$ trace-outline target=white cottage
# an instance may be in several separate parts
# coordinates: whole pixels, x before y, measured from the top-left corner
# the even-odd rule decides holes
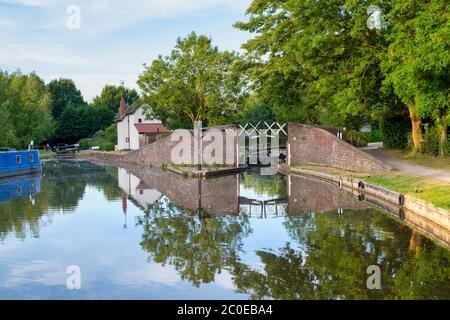
[[[124,99],[122,96],[120,104],[120,109],[119,118],[117,121],[117,127],[118,143],[116,146],[116,150],[136,150],[145,145],[153,142],[162,136],[168,133],[169,131],[162,123],[160,120],[152,119],[146,119],[142,107],[126,106]]]
[[[156,202],[163,195],[157,189],[153,189],[148,186],[142,181],[137,177],[122,168],[118,168],[118,183],[120,188],[133,203],[144,210]],[[123,203],[122,204],[124,213],[126,213],[127,205],[126,198],[122,198]]]

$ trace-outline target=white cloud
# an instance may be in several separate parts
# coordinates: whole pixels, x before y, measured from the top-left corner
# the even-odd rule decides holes
[[[154,263],[150,264],[133,266],[128,265],[127,267],[109,275],[111,280],[119,285],[137,288],[146,286],[153,283],[162,283],[168,285],[175,285],[181,282],[178,272],[171,266],[164,266]]]
[[[87,31],[86,35],[94,35],[116,30],[147,19],[162,18],[172,18],[184,14],[192,13],[206,9],[217,7],[245,9],[251,0],[193,0],[189,1],[183,0],[116,0],[112,1],[100,0],[79,0],[75,2],[68,0],[57,1],[53,0],[0,0],[0,2],[12,3],[34,7],[48,8],[45,12],[46,17],[42,23],[57,28],[65,28],[69,15],[66,10],[68,6],[74,4],[80,8],[81,14],[81,26],[82,30]],[[29,24],[25,21],[21,22],[25,25]]]
[[[0,61],[5,64],[11,63],[24,62],[64,65],[65,66],[82,66],[87,67],[93,64],[92,62],[84,58],[70,52],[63,46],[59,45],[47,47],[43,47],[20,44],[11,44],[1,45],[0,43]]]
[[[6,28],[15,27],[16,25],[16,23],[11,20],[0,17],[0,28]]]
[[[28,6],[43,7],[48,7],[48,8],[54,5],[55,1],[56,0],[0,0],[0,4],[2,1],[3,3],[12,4],[16,4]]]
[[[158,53],[167,54],[177,36],[183,36],[192,30],[196,30],[207,23],[209,18],[207,14],[213,12],[215,19],[223,13],[223,18],[227,19],[227,10],[243,12],[251,0],[77,0],[0,0],[0,3],[16,4],[18,6],[7,6],[0,19],[0,65],[10,70],[19,68],[25,72],[35,71],[47,81],[59,77],[73,78],[88,102],[100,92],[105,84],[119,84],[122,79],[128,87],[136,88],[137,75],[143,71],[142,63],[151,61]],[[81,30],[68,30],[67,25],[68,14],[67,7],[72,4],[79,5],[81,13]],[[136,24],[144,22],[149,37],[130,37],[129,41],[120,32],[116,41],[112,37],[117,30],[141,33]],[[181,24],[170,30],[170,22],[175,21],[189,21],[196,25],[192,27],[186,27],[186,31],[173,31],[182,29]],[[218,45],[223,49],[229,49],[225,44],[232,46],[239,41],[227,34]],[[233,20],[229,24],[230,30],[223,30],[223,34],[230,31]],[[165,31],[165,26],[169,26],[169,30]],[[211,34],[215,40],[217,35]],[[198,20],[203,23],[195,24]]]

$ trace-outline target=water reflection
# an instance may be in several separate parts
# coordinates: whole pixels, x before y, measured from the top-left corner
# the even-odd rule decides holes
[[[41,174],[35,174],[23,176],[20,176],[9,178],[0,179],[0,201],[7,201],[17,199],[23,197],[28,196],[31,202],[34,195],[40,192]]]
[[[40,192],[41,186],[41,173],[37,174],[4,179],[0,179],[0,201],[2,204],[0,207],[0,213],[2,217],[0,220],[0,240],[3,241],[8,234],[14,234],[19,238],[24,239],[28,231],[35,236],[38,234],[38,223],[40,215],[38,212],[42,212],[42,208],[40,202],[36,203],[35,196]]]
[[[150,206],[139,223],[144,226],[143,249],[151,253],[150,258],[159,263],[174,265],[183,278],[196,286],[214,281],[214,275],[225,269],[230,272],[237,292],[246,294],[253,299],[374,299],[449,298],[449,251],[437,246],[417,232],[372,208],[352,195],[324,182],[297,176],[262,176],[251,173],[229,177],[226,181],[232,192],[228,193],[227,203],[239,202],[239,209],[231,214],[236,216],[231,219],[224,217],[205,219],[195,216],[192,203],[187,216],[186,210],[165,197]],[[283,223],[290,240],[281,247],[268,250],[256,250],[259,263],[249,263],[242,259],[245,238],[253,232],[249,218],[272,218],[285,216]],[[382,271],[383,290],[371,290],[366,287],[367,269],[371,265],[379,265]],[[174,187],[190,187],[191,180],[185,180]],[[225,200],[215,204],[221,209]],[[193,187],[192,199],[198,197]],[[234,193],[234,185],[239,185],[238,192]],[[435,267],[441,272],[432,272]]]
[[[409,252],[402,241],[393,241],[361,236],[346,227],[334,226],[330,228],[319,227],[304,234],[306,242],[299,242],[300,246],[307,246],[307,251],[294,247],[289,243],[275,251],[259,250],[257,254],[263,267],[261,270],[245,264],[237,265],[233,273],[238,292],[246,293],[253,299],[265,299],[269,298],[280,299],[449,299],[449,255],[446,249],[435,246],[427,240],[422,246],[420,252]],[[380,265],[382,273],[382,290],[371,290],[366,287],[367,273],[367,265]],[[320,225],[329,225],[331,219],[321,218]],[[300,223],[305,223],[312,217],[305,217]],[[293,233],[304,233],[293,228]]]
[[[149,258],[158,263],[173,265],[180,274],[181,278],[188,281],[197,287],[201,284],[213,282],[216,274],[237,264],[239,260],[239,253],[242,253],[243,241],[251,232],[249,219],[245,216],[235,217],[223,216],[212,219],[199,217],[191,214],[187,214],[164,196],[149,208],[150,213],[138,219],[138,224],[142,226],[144,232],[141,244],[142,248],[151,254]]]
[[[4,241],[9,236],[14,236],[20,239],[24,239],[28,236],[35,238],[39,237],[40,227],[51,224],[52,218],[55,213],[71,213],[75,212],[79,202],[83,197],[87,186],[92,185],[102,191],[108,200],[113,200],[119,198],[120,194],[116,187],[117,179],[116,169],[99,166],[86,161],[52,161],[47,163],[44,172],[44,176],[36,175],[21,176],[0,182],[0,240]],[[40,184],[42,179],[44,183]]]
[[[35,190],[32,203],[27,196],[0,201],[0,298],[54,297],[61,298],[193,298],[364,299],[450,298],[450,254],[445,247],[437,245],[418,231],[434,230],[406,213],[402,222],[394,215],[383,212],[358,200],[357,196],[338,189],[326,183],[296,176],[262,176],[255,172],[206,180],[187,179],[156,169],[136,167],[119,168],[97,165],[83,161],[47,162],[39,192]],[[72,292],[65,291],[65,265],[78,263],[88,276],[84,281],[84,291]],[[382,269],[382,290],[367,290],[367,266],[377,264]],[[19,280],[15,270],[29,269],[30,264],[49,271],[45,277],[35,271],[23,274]],[[413,222],[424,227],[411,229],[404,221]],[[22,245],[18,246],[14,239],[20,239]],[[28,238],[40,238],[38,243]],[[441,230],[441,239],[446,233]]]

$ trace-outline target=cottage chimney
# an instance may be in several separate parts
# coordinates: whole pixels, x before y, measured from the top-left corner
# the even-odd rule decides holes
[[[128,213],[127,212],[127,197],[126,193],[122,191],[121,197],[122,203],[122,209],[124,214]]]
[[[120,114],[120,118],[124,117],[125,115],[125,101],[123,96],[122,95],[120,102],[120,111],[119,109]]]

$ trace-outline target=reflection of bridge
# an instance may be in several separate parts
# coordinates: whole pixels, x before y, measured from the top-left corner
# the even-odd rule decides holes
[[[239,196],[239,204],[240,212],[244,211],[247,214],[252,217],[257,217],[262,218],[282,216],[287,215],[288,209],[287,211],[288,198],[280,198],[265,200],[261,200],[251,199],[244,197]]]

